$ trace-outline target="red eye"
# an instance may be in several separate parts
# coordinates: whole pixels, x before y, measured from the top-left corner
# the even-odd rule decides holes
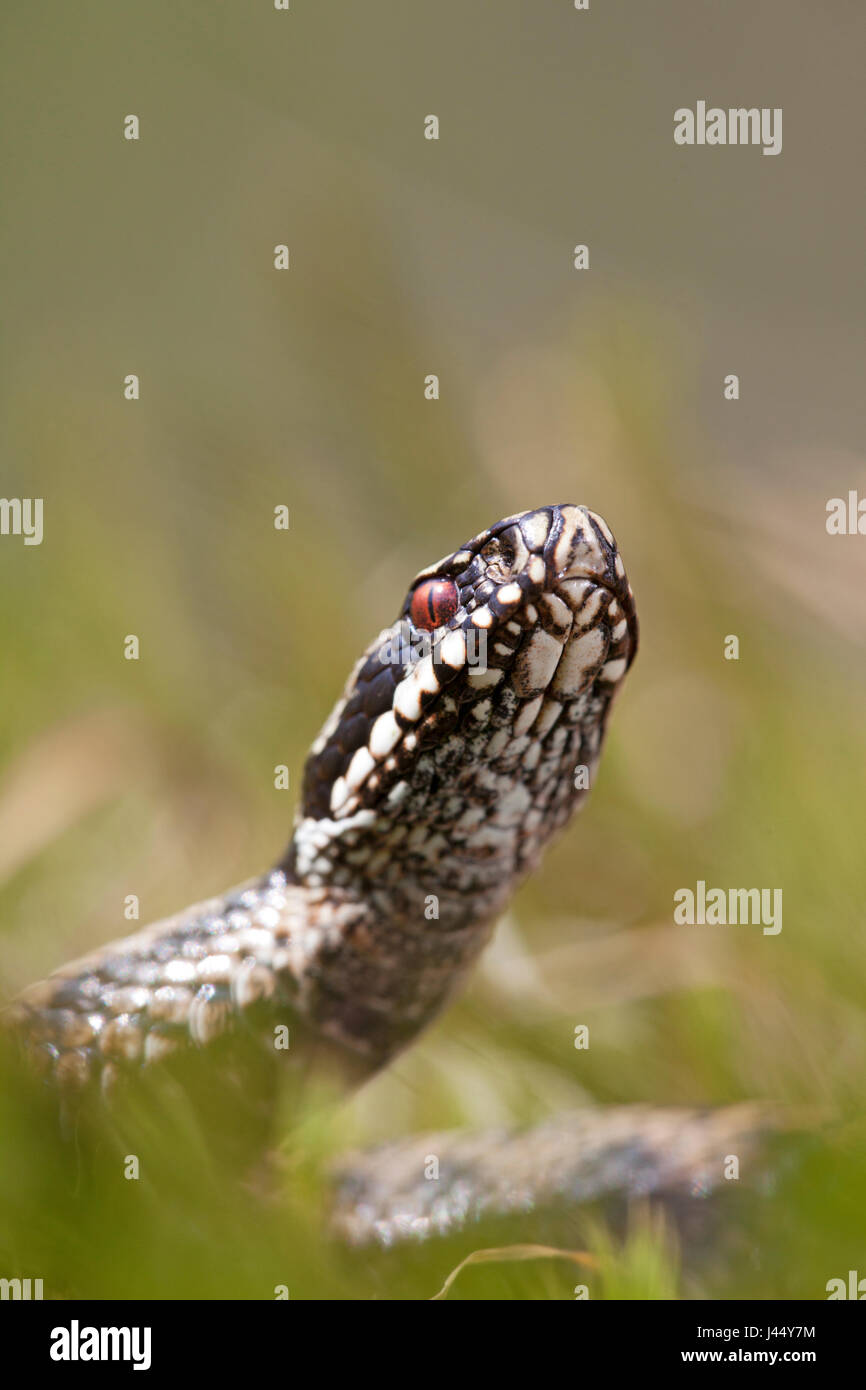
[[[459,596],[456,584],[452,581],[431,579],[423,582],[415,590],[410,601],[409,614],[416,628],[430,631],[448,622],[458,608]]]

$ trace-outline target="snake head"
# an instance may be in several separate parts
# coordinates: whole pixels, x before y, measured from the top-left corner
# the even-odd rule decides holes
[[[608,620],[607,644],[617,652],[607,660],[624,660],[623,674],[636,652],[638,632],[634,600],[613,535],[603,520],[585,507],[562,505],[541,508],[505,518],[454,553],[419,573],[406,596],[401,617],[416,629],[442,629],[440,643],[448,630],[485,636],[490,672],[504,671],[517,639],[534,629],[557,638],[574,636],[574,620],[580,630],[595,626],[593,619],[602,608]],[[489,639],[499,642],[503,650],[492,652]],[[534,664],[524,652],[521,665]],[[559,687],[564,687],[564,671],[559,672]],[[490,676],[495,685],[502,677]]]
[[[422,890],[447,866],[464,897],[497,880],[511,886],[585,795],[599,757],[608,709],[636,652],[638,633],[634,601],[614,538],[603,519],[582,506],[548,506],[505,518],[415,577],[394,624],[380,633],[352,672],[342,698],[312,748],[305,771],[304,792],[288,868],[310,883],[349,883],[355,874],[379,880],[394,875]]]

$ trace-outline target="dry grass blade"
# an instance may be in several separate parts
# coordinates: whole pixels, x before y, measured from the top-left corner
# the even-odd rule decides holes
[[[510,1246],[476,1250],[463,1259],[448,1275],[442,1287],[437,1294],[433,1295],[430,1301],[435,1301],[443,1299],[463,1269],[469,1265],[484,1263],[494,1263],[553,1258],[565,1259],[592,1268],[599,1267],[599,1261],[588,1252],[567,1250],[543,1245],[529,1244],[517,1244]]]

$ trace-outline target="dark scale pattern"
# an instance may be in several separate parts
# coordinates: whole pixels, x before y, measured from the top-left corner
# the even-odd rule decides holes
[[[602,521],[584,508],[559,505],[505,519],[415,578],[394,625],[380,633],[361,659],[306,762],[301,806],[286,857],[275,873],[72,964],[20,998],[8,1015],[40,1065],[56,1080],[74,1088],[100,1076],[104,1083],[191,1045],[202,1049],[256,1011],[271,1021],[300,1020],[303,1035],[334,1045],[363,1070],[383,1065],[436,1014],[460,984],[518,883],[588,794],[573,785],[578,764],[595,776],[610,707],[637,649],[637,624],[632,596],[613,538]],[[412,611],[426,624],[432,615],[445,618],[433,629],[415,626]]]

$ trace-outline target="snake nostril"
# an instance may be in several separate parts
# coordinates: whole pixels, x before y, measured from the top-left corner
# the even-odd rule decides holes
[[[518,551],[516,543],[509,533],[504,533],[490,540],[479,553],[479,557],[483,563],[490,577],[499,582],[505,582],[511,578],[518,564]],[[528,553],[523,546],[523,557]]]

